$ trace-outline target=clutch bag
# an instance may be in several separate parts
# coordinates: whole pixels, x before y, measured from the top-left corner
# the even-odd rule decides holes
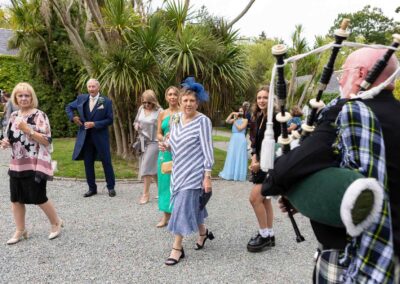
[[[199,206],[200,210],[203,210],[210,199],[212,195],[212,191],[211,191],[207,193],[203,189],[201,194],[199,198],[200,208]]]
[[[161,165],[161,173],[164,174],[170,174],[172,172],[173,162],[171,161],[167,161],[169,162],[163,162]]]

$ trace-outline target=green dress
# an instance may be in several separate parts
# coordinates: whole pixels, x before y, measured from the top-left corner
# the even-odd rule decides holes
[[[171,161],[172,157],[171,152],[167,151],[163,152],[159,150],[158,161],[158,202],[159,210],[167,213],[171,213],[172,209],[172,205],[170,208],[170,199],[171,195],[170,190],[170,180],[171,174],[161,174],[161,163]],[[170,130],[169,124],[170,118],[170,114],[163,119],[161,125],[162,135],[165,136]]]

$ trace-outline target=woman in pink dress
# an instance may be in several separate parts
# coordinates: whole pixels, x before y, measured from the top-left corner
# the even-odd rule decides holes
[[[10,191],[13,214],[16,226],[16,230],[12,238],[7,241],[8,245],[17,244],[20,240],[28,238],[28,233],[25,226],[25,215],[26,211],[25,204],[36,204],[43,210],[50,222],[51,228],[48,238],[53,239],[60,235],[63,222],[59,217],[51,201],[49,201],[46,195],[46,187],[47,181],[52,179],[53,173],[51,162],[52,141],[49,121],[47,115],[43,112],[37,109],[38,103],[37,97],[31,85],[27,83],[18,83],[12,92],[11,99],[14,104],[19,107],[19,110],[12,113],[6,128],[5,137],[1,142],[1,148],[6,148],[11,147],[11,158],[9,171],[10,181]]]

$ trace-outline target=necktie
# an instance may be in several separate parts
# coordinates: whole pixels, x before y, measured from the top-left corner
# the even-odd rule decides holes
[[[92,112],[95,105],[95,97],[90,97],[90,101],[89,106],[90,112]]]

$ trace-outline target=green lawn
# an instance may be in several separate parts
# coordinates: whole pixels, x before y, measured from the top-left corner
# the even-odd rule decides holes
[[[72,161],[72,155],[75,142],[75,138],[59,138],[53,140],[54,151],[52,155],[52,159],[57,161],[58,170],[55,174],[55,176],[67,177],[84,178],[85,174],[83,161]],[[113,155],[112,161],[116,177],[117,178],[137,178],[137,165],[136,161],[126,161]],[[100,178],[104,178],[104,174],[101,162],[96,162],[95,165],[96,177]]]
[[[229,142],[230,140],[230,138],[229,137],[217,135],[213,135],[213,141],[216,142]]]
[[[213,127],[213,129],[220,131],[231,133],[232,125],[226,125],[228,126],[218,127]]]
[[[54,151],[52,155],[53,160],[57,161],[58,170],[54,176],[65,177],[84,178],[85,176],[83,161],[73,161],[72,156],[75,140],[75,138],[58,138],[53,140]],[[137,178],[137,163],[135,160],[129,161],[124,160],[113,155],[113,159],[112,160],[116,178]],[[222,169],[225,161],[226,152],[215,148],[214,147],[215,163],[213,170],[213,176],[217,176]],[[95,162],[96,177],[100,178],[104,178],[104,173],[102,167],[101,162]]]
[[[215,161],[214,166],[212,171],[212,175],[213,177],[217,177],[219,173],[220,172],[222,171],[224,164],[226,156],[226,151],[221,150],[216,148],[214,148],[214,159]]]

